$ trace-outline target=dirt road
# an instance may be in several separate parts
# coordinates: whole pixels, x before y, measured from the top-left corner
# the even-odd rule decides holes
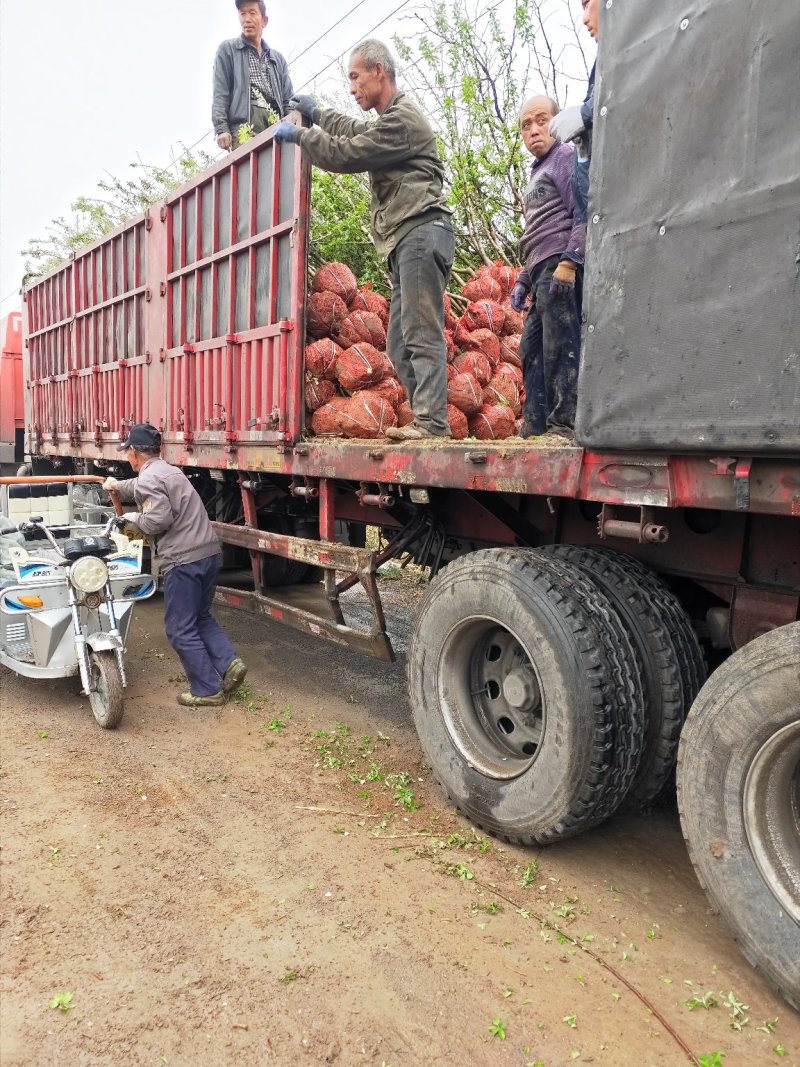
[[[449,809],[422,762],[405,696],[403,663],[388,668],[243,614],[219,613],[251,667],[247,688],[224,708],[190,712],[175,703],[180,670],[163,637],[159,599],[139,608],[130,653],[131,680],[125,720],[117,732],[100,731],[72,683],[28,683],[2,671],[2,778],[2,987],[0,1058],[4,1067],[96,1065],[434,1065],[569,1065],[668,1067],[691,1062],[681,1045],[723,1067],[800,1066],[800,1020],[753,972],[709,909],[689,864],[675,816],[617,819],[579,840],[545,850],[520,850],[484,838]]]

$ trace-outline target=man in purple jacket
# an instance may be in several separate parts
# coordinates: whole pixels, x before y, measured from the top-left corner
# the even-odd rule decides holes
[[[525,266],[511,294],[512,307],[521,312],[530,297],[530,306],[520,345],[526,390],[522,435],[529,438],[545,434],[573,440],[580,352],[582,283],[586,225],[576,218],[572,183],[574,148],[557,142],[548,129],[559,106],[548,97],[536,96],[526,102],[520,114],[520,126],[524,144],[535,159],[524,198],[524,231],[520,243]]]

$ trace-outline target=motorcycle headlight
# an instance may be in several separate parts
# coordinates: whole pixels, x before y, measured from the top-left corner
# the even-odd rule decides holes
[[[72,566],[70,572],[70,579],[74,587],[85,594],[97,592],[103,589],[108,579],[108,568],[105,562],[97,557],[87,556],[79,559]]]

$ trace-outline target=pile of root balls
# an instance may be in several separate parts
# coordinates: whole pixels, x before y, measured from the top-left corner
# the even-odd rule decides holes
[[[348,265],[333,262],[322,265],[314,275],[307,307],[307,343],[305,351],[305,404],[309,414],[308,427],[313,435],[373,439],[383,437],[389,427],[404,426],[414,419],[407,395],[386,353],[390,303],[369,284],[360,287]],[[524,390],[519,348],[523,317],[512,309],[508,297],[520,271],[499,262],[481,267],[461,290],[466,306],[460,317],[455,316],[449,294],[445,295],[444,312],[447,350],[448,418],[454,439],[502,440],[519,433]]]

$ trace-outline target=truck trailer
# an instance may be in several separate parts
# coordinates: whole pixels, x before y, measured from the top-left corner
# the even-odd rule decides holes
[[[521,440],[394,443],[309,436],[303,399],[310,172],[298,149],[262,134],[24,291],[26,435],[35,473],[120,473],[118,446],[133,423],[149,420],[163,432],[163,456],[189,474],[215,522],[228,566],[249,579],[220,585],[218,600],[384,660],[394,657],[375,571],[389,559],[412,559],[432,573],[408,651],[408,689],[420,743],[443,790],[473,823],[514,843],[551,843],[589,829],[625,806],[647,809],[676,782],[683,829],[698,876],[752,963],[800,1010],[800,160],[793,115],[800,84],[800,22],[782,0],[614,5],[604,7],[597,85],[584,329],[576,444],[554,447]],[[358,584],[372,624],[356,625],[347,596]],[[383,532],[378,548],[364,545],[368,526]]]
[[[14,475],[24,460],[25,419],[22,362],[22,312],[14,311],[0,321],[0,342],[2,346],[0,353],[0,475]]]

